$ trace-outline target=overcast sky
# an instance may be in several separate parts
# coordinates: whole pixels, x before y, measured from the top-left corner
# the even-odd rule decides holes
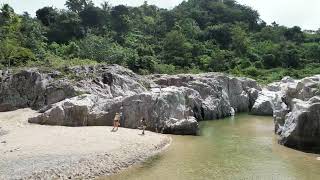
[[[298,25],[304,29],[312,29],[317,30],[320,26],[320,0],[238,0],[239,3],[248,5],[252,7],[257,10],[260,14],[263,20],[270,24],[275,20],[278,24],[285,25],[291,27],[295,25]],[[53,6],[59,8],[64,8],[65,0],[0,0],[0,4],[7,3],[14,7],[15,11],[19,13],[26,11],[33,15],[37,9],[46,6]],[[149,4],[155,4],[160,7],[167,8],[172,8],[184,0],[148,0]],[[133,6],[137,6],[142,4],[146,0],[108,0],[112,5],[123,4]],[[106,0],[92,0],[95,2],[96,6]]]

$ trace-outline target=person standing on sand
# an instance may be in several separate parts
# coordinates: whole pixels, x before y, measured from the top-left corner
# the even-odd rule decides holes
[[[145,130],[147,126],[145,118],[143,117],[140,122],[141,123],[141,127],[143,131],[142,130],[142,135],[146,134],[145,133]]]
[[[120,125],[119,121],[120,123],[120,114],[118,113],[116,113],[114,119],[113,127],[112,131],[117,131],[118,130],[118,126]]]

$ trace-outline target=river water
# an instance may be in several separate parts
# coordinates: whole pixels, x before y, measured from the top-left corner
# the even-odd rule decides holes
[[[320,179],[320,161],[316,159],[319,155],[300,152],[278,145],[276,141],[276,137],[273,132],[273,120],[269,117],[260,117],[242,114],[235,117],[216,121],[208,121],[200,123],[200,136],[172,136],[173,141],[170,147],[166,151],[155,157],[150,159],[146,162],[128,169],[117,175],[103,178],[105,180],[181,180],[224,179],[237,180],[241,179],[282,180],[316,180]]]

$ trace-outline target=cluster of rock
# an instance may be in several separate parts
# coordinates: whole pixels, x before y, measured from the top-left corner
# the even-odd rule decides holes
[[[74,79],[62,75],[58,72],[50,73],[41,73],[35,69],[13,73],[3,73],[0,88],[0,111],[12,110],[17,108],[30,107],[40,110],[42,114],[28,120],[32,123],[51,125],[76,126],[93,126],[112,125],[114,116],[116,112],[122,111],[124,118],[120,123],[122,127],[133,128],[139,128],[139,121],[143,116],[147,121],[149,130],[165,133],[196,135],[198,127],[198,121],[216,119],[226,117],[238,112],[248,112],[253,105],[261,89],[254,80],[246,78],[238,78],[219,73],[211,73],[196,75],[177,75],[173,76],[163,75],[140,76],[127,69],[117,65],[98,65],[87,67],[74,67],[66,70]]]
[[[320,152],[320,95],[320,75],[306,78],[299,80],[295,80],[289,77],[285,77],[281,81],[270,84],[261,91],[252,109],[252,114],[263,115],[273,115],[275,123],[275,131],[279,136],[279,143],[289,147],[301,150],[313,152]]]
[[[117,65],[96,65],[98,66],[75,67],[66,69],[63,76],[61,72],[41,73],[36,69],[23,70],[17,73],[7,72],[1,72],[0,97],[0,111],[7,111],[27,107],[39,110],[42,114],[28,120],[32,123],[51,125],[74,126],[109,126],[113,124],[113,119],[116,112],[122,112],[123,117],[120,123],[122,127],[133,128],[139,128],[139,121],[143,116],[147,121],[148,129],[156,132],[176,134],[193,135],[197,133],[198,127],[198,121],[217,119],[230,116],[238,112],[250,112],[257,115],[274,116],[275,131],[279,136],[279,143],[293,148],[310,151],[320,151],[320,75],[298,80],[286,77],[279,82],[272,83],[262,89],[254,80],[246,78],[239,78],[220,73],[210,73],[194,75],[189,74],[179,75],[162,75],[140,76],[125,68]]]

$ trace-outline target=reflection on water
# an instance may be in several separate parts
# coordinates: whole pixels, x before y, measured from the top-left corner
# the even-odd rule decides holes
[[[131,168],[119,174],[109,177],[101,178],[105,180],[122,180],[126,179],[135,180],[155,180],[159,179],[172,180],[191,180],[214,179],[253,179],[251,180],[260,179],[281,179],[289,180],[293,179],[302,180],[313,180],[320,179],[320,161],[317,161],[317,155],[313,154],[308,154],[283,147],[277,144],[275,135],[273,133],[273,123],[272,118],[246,115],[240,115],[232,118],[216,121],[209,121],[200,123],[201,131],[201,136],[172,136],[173,140],[172,144],[167,151],[153,158],[142,164]]]

